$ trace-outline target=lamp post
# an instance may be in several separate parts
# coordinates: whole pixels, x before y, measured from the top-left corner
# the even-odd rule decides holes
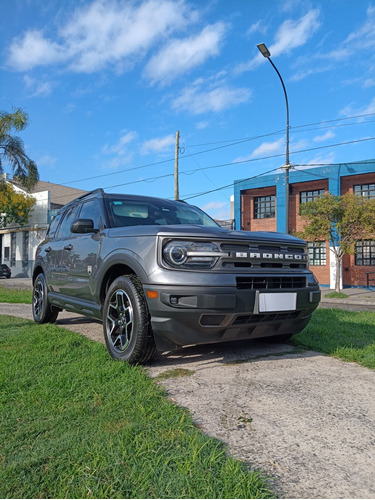
[[[285,165],[281,168],[284,168],[285,172],[286,196],[286,206],[285,211],[286,221],[286,232],[289,233],[289,171],[291,167],[289,159],[289,128],[290,130],[289,121],[289,110],[288,99],[286,89],[282,78],[278,70],[272,60],[270,52],[264,43],[257,44],[257,46],[262,55],[267,58],[275,70],[281,82],[283,89],[285,97],[286,107],[286,146],[286,152]]]

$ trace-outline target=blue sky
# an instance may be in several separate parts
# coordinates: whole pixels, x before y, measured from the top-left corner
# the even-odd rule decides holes
[[[41,180],[89,190],[101,187],[110,192],[142,194],[173,198],[175,133],[180,130],[180,197],[203,208],[214,217],[228,219],[233,180],[256,176],[282,166],[285,161],[286,108],[282,86],[272,66],[258,51],[257,44],[263,41],[269,47],[272,60],[282,75],[288,94],[290,113],[290,159],[295,168],[308,168],[315,164],[342,163],[375,158],[375,2],[364,0],[285,1],[231,0],[202,1],[196,0],[1,0],[0,109],[8,111],[20,106],[30,115],[30,125],[21,135],[29,156],[37,163]]]

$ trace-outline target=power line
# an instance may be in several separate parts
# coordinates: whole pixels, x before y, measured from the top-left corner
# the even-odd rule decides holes
[[[231,187],[233,188],[234,182],[232,182],[232,183],[215,189],[200,193],[196,194],[190,195],[185,196],[183,199],[184,200],[192,199],[198,197],[214,192]],[[242,182],[254,179],[273,172],[279,170],[280,166],[276,168],[272,169],[248,178],[242,179],[241,178],[241,182]]]
[[[195,169],[181,171],[180,174],[187,175],[192,175],[197,172],[212,169],[221,168],[227,166],[232,166],[264,160],[272,159],[285,156],[283,152],[279,154],[271,155],[264,157],[260,157],[241,160],[234,162],[219,164],[206,167],[202,167]],[[371,137],[369,138],[359,139],[352,141],[347,141],[340,143],[333,144],[324,146],[318,146],[314,148],[309,148],[290,152],[291,155],[308,152],[324,149],[336,147],[344,145],[354,144],[371,140],[375,140],[375,137]],[[103,189],[112,189],[118,187],[135,184],[143,182],[153,182],[160,179],[169,177],[175,175],[172,173],[145,179],[141,179],[136,181],[132,181],[104,187]],[[62,199],[68,196],[67,195],[63,195],[54,199]]]
[[[279,135],[285,132],[284,129],[265,134],[244,138],[221,141],[199,145],[189,145],[189,147],[198,147],[213,144],[219,144],[228,143],[221,146],[200,151],[194,153],[190,153],[181,158],[182,159],[214,151],[228,147],[235,146],[240,144],[275,135]],[[118,171],[84,178],[72,181],[66,182],[65,185],[70,185],[82,182],[125,173],[167,163],[174,161],[173,157],[168,159],[155,162],[149,163],[135,167],[128,168]],[[328,127],[320,127],[312,129],[300,130],[295,130],[311,126],[361,118],[375,115],[375,113],[369,113],[367,114],[357,115],[350,117],[328,120],[292,127],[289,129],[298,132],[317,130],[326,128]],[[368,122],[358,122],[360,123],[337,125],[335,127],[343,126],[356,125],[370,123]]]

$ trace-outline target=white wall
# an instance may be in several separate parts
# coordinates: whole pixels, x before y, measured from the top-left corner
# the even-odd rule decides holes
[[[18,229],[14,232],[16,240],[16,258],[15,263],[11,262],[12,255],[11,234],[11,225],[8,232],[2,235],[2,262],[11,267],[12,273],[12,277],[22,276],[31,277],[35,256],[35,252],[38,245],[45,238],[46,230],[48,223],[48,213],[50,205],[50,191],[45,191],[32,194],[36,201],[27,224],[24,229]],[[24,234],[26,230],[28,233],[29,241],[26,255],[24,251]],[[9,259],[5,260],[5,255],[4,248],[9,246]],[[13,186],[17,192],[26,193],[21,189]]]

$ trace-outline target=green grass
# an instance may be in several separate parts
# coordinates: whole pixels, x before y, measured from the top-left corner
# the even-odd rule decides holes
[[[327,298],[348,298],[348,295],[344,293],[340,292],[331,292],[327,294],[324,296]]]
[[[248,466],[228,456],[224,444],[202,434],[194,425],[188,412],[169,401],[164,390],[147,376],[144,369],[113,361],[108,355],[104,346],[54,325],[39,325],[23,319],[0,316],[0,498],[261,498],[268,498],[272,493],[264,478],[258,472],[250,472]]]
[[[375,369],[375,313],[366,311],[354,312],[336,309],[318,309],[314,313],[311,321],[307,327],[299,334],[293,337],[293,343],[297,343],[307,348],[323,352],[346,361],[355,362],[368,368]]]
[[[18,289],[11,289],[4,286],[0,284],[0,302],[11,303],[21,303],[32,304],[32,290]]]

